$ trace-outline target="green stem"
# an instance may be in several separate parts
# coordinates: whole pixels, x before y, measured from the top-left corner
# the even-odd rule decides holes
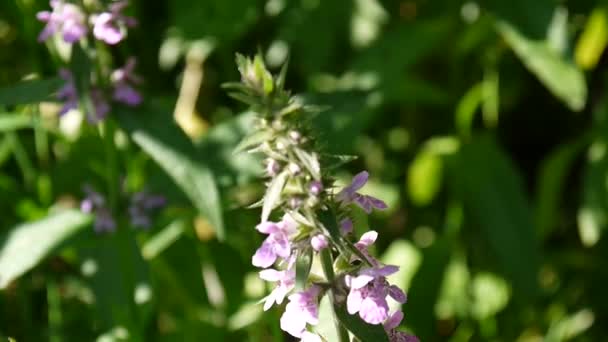
[[[107,177],[108,195],[109,207],[114,214],[117,204],[117,197],[118,193],[117,189],[119,188],[117,171],[116,150],[114,139],[115,128],[113,123],[109,118],[104,122],[103,131],[103,137],[105,148],[106,157]]]
[[[333,283],[335,279],[335,274],[333,268],[333,258],[330,249],[326,248],[320,253],[322,265],[323,270],[327,279],[331,283]],[[336,313],[334,309],[335,301],[334,291],[335,290],[331,289],[330,298],[336,328],[340,342],[349,342],[349,335],[347,330],[340,323]]]
[[[48,312],[48,323],[50,332],[49,341],[52,342],[62,342],[61,329],[62,322],[61,301],[60,294],[58,286],[56,282],[53,280],[48,283],[47,288]]]

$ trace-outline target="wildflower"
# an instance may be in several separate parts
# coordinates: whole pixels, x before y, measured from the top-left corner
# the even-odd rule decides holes
[[[375,208],[381,210],[386,209],[387,205],[381,200],[371,196],[359,194],[357,191],[363,187],[367,183],[369,175],[367,171],[362,171],[354,177],[350,185],[344,188],[336,197],[336,199],[344,204],[354,203],[361,207],[367,214],[371,213],[372,209]]]
[[[315,325],[318,324],[318,307],[317,298],[321,290],[319,286],[313,285],[307,290],[293,294],[288,297],[289,301],[280,320],[281,329],[296,337],[302,337],[306,329],[307,324]]]
[[[346,235],[352,232],[353,230],[353,223],[351,219],[350,218],[346,218],[340,221],[340,228],[342,235]]]
[[[64,104],[60,110],[59,115],[63,115],[69,111],[78,108],[78,98],[75,85],[73,79],[73,77],[70,71],[64,68],[59,70],[60,77],[66,82],[60,89],[57,94],[57,99],[64,101]]]
[[[52,7],[52,11],[44,11],[38,12],[36,16],[38,20],[46,23],[46,25],[38,37],[38,41],[42,42],[46,40],[51,36],[57,32],[61,33],[64,41],[68,43],[73,43],[78,41],[87,34],[87,28],[85,24],[85,15],[79,7],[73,4],[65,3],[61,0],[50,0],[50,6]]]
[[[149,228],[151,225],[150,212],[157,209],[161,208],[165,205],[166,201],[163,196],[149,194],[147,191],[141,191],[134,194],[131,198],[128,210],[131,223],[134,227]]]
[[[311,183],[309,187],[310,191],[313,195],[318,196],[323,190],[323,184],[319,181],[316,180],[312,182]]]
[[[264,280],[277,283],[276,287],[273,290],[264,300],[264,311],[267,311],[274,303],[281,304],[288,293],[294,288],[296,279],[295,269],[293,261],[291,261],[285,270],[280,271],[273,269],[266,269],[259,272],[260,278]]]
[[[268,235],[260,248],[256,252],[252,258],[252,264],[257,267],[266,268],[272,265],[278,257],[286,259],[291,255],[291,243],[289,239],[290,235],[296,232],[297,224],[287,213],[280,222],[263,222],[257,225],[256,228],[260,232]]]
[[[384,324],[384,328],[391,342],[419,342],[419,340],[416,336],[403,332],[395,330],[399,325],[403,318],[403,311],[397,310],[386,320]]]
[[[125,27],[134,27],[137,23],[135,19],[131,17],[125,16],[122,12],[129,2],[125,1],[119,1],[110,5],[109,11],[98,14],[91,17],[91,21],[93,25],[93,35],[99,40],[111,45],[115,45],[124,39],[126,35]]]
[[[311,238],[311,245],[314,250],[318,252],[328,247],[329,243],[327,238],[325,235],[321,234],[317,234]]]
[[[137,106],[142,102],[142,98],[140,94],[132,85],[141,83],[141,79],[134,72],[136,64],[136,59],[132,57],[127,60],[127,62],[124,67],[114,70],[111,77],[114,87],[113,99],[130,106]]]
[[[116,224],[107,205],[104,196],[95,191],[89,186],[85,186],[84,191],[86,195],[82,201],[80,207],[82,212],[87,213],[95,214],[94,230],[98,233],[107,232],[113,232],[116,228]]]
[[[269,158],[266,161],[266,169],[267,175],[272,177],[277,175],[281,169],[281,166],[275,159]]]
[[[357,276],[346,275],[345,280],[346,284],[350,289],[347,299],[347,310],[349,314],[354,314],[358,312],[360,317],[366,322],[372,324],[379,324],[385,321],[388,317],[388,304],[385,297],[389,296],[399,303],[405,303],[406,297],[404,293],[396,286],[388,284],[385,277],[398,271],[398,266],[387,265],[389,266],[369,268],[359,271]]]

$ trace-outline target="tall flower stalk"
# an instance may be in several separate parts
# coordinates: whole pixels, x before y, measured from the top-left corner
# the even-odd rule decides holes
[[[313,330],[318,321],[318,305],[323,295],[329,295],[333,307],[340,341],[348,341],[351,334],[356,340],[417,341],[416,337],[396,330],[403,317],[402,311],[389,312],[388,299],[404,304],[407,298],[401,289],[388,283],[386,277],[398,271],[397,266],[383,264],[371,255],[368,249],[376,240],[377,232],[370,231],[362,235],[358,241],[353,242],[351,208],[355,205],[360,207],[367,213],[388,208],[382,200],[359,192],[367,182],[369,175],[365,170],[356,175],[348,186],[337,189],[331,172],[344,158],[321,155],[313,130],[309,127],[309,118],[319,108],[305,104],[299,98],[290,94],[284,87],[286,67],[274,78],[267,69],[259,55],[252,59],[237,55],[237,63],[242,82],[226,84],[231,96],[249,105],[257,115],[254,132],[243,140],[236,150],[263,154],[265,167],[266,194],[256,205],[261,207],[261,219],[255,230],[267,236],[252,257],[252,265],[264,269],[259,272],[261,278],[275,284],[275,288],[264,300],[264,311],[289,299],[279,323],[281,328],[291,335],[305,341],[321,341],[325,339]],[[311,264],[314,258],[319,258],[324,271],[324,277],[310,274]]]

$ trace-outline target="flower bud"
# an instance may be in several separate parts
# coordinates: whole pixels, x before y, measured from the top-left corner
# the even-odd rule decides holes
[[[314,235],[311,239],[311,245],[314,250],[318,252],[328,247],[329,242],[326,236],[322,234]]]
[[[315,196],[318,196],[323,190],[323,184],[319,181],[312,181],[309,187],[310,192]]]
[[[301,142],[302,136],[300,132],[293,130],[288,133],[288,134],[290,138],[293,142],[297,144],[297,143]]]
[[[301,172],[301,170],[300,166],[294,163],[290,163],[288,167],[289,170],[291,174],[295,176]]]
[[[269,157],[266,161],[266,171],[269,176],[276,176],[279,172],[281,168],[280,164],[274,159],[270,158]]]

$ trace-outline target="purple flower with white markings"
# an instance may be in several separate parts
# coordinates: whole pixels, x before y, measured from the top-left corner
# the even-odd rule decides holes
[[[128,4],[128,1],[119,1],[110,5],[109,11],[100,13],[92,16],[91,21],[93,25],[93,35],[99,40],[111,45],[115,45],[124,39],[126,35],[126,28],[136,26],[137,22],[134,18],[126,16],[122,13],[124,9]]]
[[[38,12],[36,16],[38,20],[47,23],[38,37],[38,41],[42,42],[46,40],[55,33],[61,33],[63,40],[68,43],[73,43],[78,41],[87,34],[87,27],[85,23],[86,19],[85,15],[79,7],[73,4],[67,3],[61,0],[51,0],[50,5],[53,11],[44,11]]]
[[[349,314],[354,314],[358,312],[360,317],[366,322],[372,324],[378,324],[382,323],[389,317],[388,313],[389,309],[386,297],[389,296],[399,303],[405,303],[407,297],[397,286],[388,284],[385,277],[398,271],[398,266],[388,265],[377,268],[367,268],[359,271],[356,276],[345,275],[345,283],[350,289],[347,299],[347,310]]]
[[[354,177],[350,185],[344,188],[336,197],[336,199],[344,204],[354,203],[361,207],[368,215],[375,208],[381,210],[387,209],[387,205],[381,200],[368,195],[363,195],[357,192],[360,189],[367,183],[370,174],[366,171],[362,171]]]
[[[104,196],[93,190],[90,186],[86,185],[83,189],[86,195],[84,199],[81,202],[80,208],[82,212],[92,214],[95,216],[94,229],[97,233],[112,232],[116,230],[116,223],[106,203]]]
[[[292,261],[285,270],[280,271],[273,269],[266,269],[259,272],[260,278],[267,281],[278,283],[271,293],[264,299],[264,311],[267,311],[274,303],[281,304],[288,293],[294,288],[296,279],[295,268]]]
[[[114,70],[111,76],[111,78],[114,88],[113,99],[129,106],[138,106],[142,101],[142,95],[132,86],[141,83],[141,78],[134,73],[137,61],[134,57],[130,57],[125,65],[121,68]]]
[[[149,228],[152,222],[150,216],[152,212],[165,206],[166,204],[166,200],[164,196],[150,194],[146,191],[135,192],[131,198],[128,210],[131,223],[134,227],[145,228]]]
[[[308,289],[299,293],[295,293],[289,296],[289,302],[286,306],[285,311],[281,317],[280,322],[281,329],[295,337],[301,338],[306,330],[306,325],[309,324],[314,325],[318,324],[318,317],[319,313],[318,308],[318,296],[322,289],[318,286],[314,285]]]
[[[287,259],[291,254],[291,247],[290,236],[296,232],[297,228],[297,223],[286,213],[280,222],[263,222],[257,225],[256,229],[260,232],[268,235],[260,248],[256,252],[252,258],[252,264],[257,267],[266,268],[272,265],[278,258]]]

